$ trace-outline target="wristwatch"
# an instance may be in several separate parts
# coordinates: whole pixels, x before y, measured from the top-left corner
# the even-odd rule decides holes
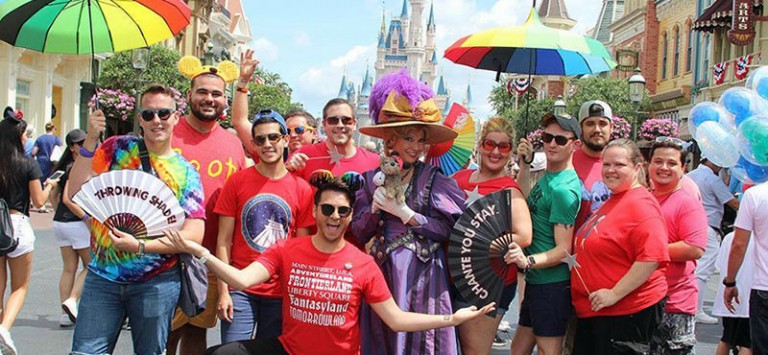
[[[730,282],[727,281],[727,278],[724,278],[722,282],[722,284],[726,287],[734,287],[736,286],[736,282],[735,280]]]
[[[535,258],[532,256],[534,255],[529,255],[527,258],[528,263],[525,268],[524,273],[527,273],[530,269],[534,268],[533,267],[536,263]]]
[[[94,155],[97,148],[98,148],[99,144],[97,143],[93,151],[90,151],[88,150],[83,146],[80,147],[79,152],[80,156],[84,157],[85,158],[93,158]]]
[[[211,253],[210,252],[206,252],[205,254],[198,258],[198,257],[193,254],[192,254],[196,261],[202,264],[205,264],[211,255]]]

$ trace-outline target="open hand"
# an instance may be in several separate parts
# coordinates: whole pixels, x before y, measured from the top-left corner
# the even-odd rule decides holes
[[[738,288],[734,287],[726,287],[724,291],[724,304],[727,310],[732,313],[735,313],[734,300],[736,304],[740,304]]]
[[[475,306],[468,307],[457,310],[453,315],[453,321],[454,325],[458,325],[466,321],[474,318],[480,316],[487,314],[495,309],[495,302],[493,302],[479,309]]]
[[[252,49],[248,49],[243,53],[241,53],[240,60],[240,83],[246,84],[250,81],[254,73],[260,62],[257,58],[254,57],[254,52]]]

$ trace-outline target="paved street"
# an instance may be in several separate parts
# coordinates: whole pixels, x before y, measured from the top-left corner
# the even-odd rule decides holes
[[[32,213],[32,219],[37,237],[32,273],[32,281],[26,302],[11,332],[20,354],[66,354],[70,349],[73,328],[60,328],[58,322],[61,311],[58,296],[58,280],[61,268],[61,259],[51,229],[52,214]],[[722,329],[720,325],[697,325],[697,354],[713,354]],[[126,355],[131,354],[130,332],[123,330],[114,355]],[[219,333],[217,329],[208,332],[209,344],[219,344]],[[505,317],[512,325],[516,324],[518,310],[515,306]],[[716,283],[712,281],[707,291],[709,299],[713,297]],[[508,349],[495,349],[493,355],[508,354]],[[711,307],[710,301],[707,307]]]

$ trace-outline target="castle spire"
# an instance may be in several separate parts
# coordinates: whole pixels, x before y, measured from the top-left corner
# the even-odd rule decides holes
[[[403,4],[401,13],[400,17],[403,19],[407,19],[409,17],[408,10],[408,0],[403,0]]]
[[[430,7],[430,11],[428,19],[427,27],[428,31],[429,29],[433,29],[435,28],[434,13],[434,2],[432,2]]]

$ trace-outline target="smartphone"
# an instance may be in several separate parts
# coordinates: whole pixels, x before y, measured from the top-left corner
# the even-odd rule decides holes
[[[53,173],[52,173],[48,179],[55,180],[60,178],[65,172],[62,170],[58,170]]]

